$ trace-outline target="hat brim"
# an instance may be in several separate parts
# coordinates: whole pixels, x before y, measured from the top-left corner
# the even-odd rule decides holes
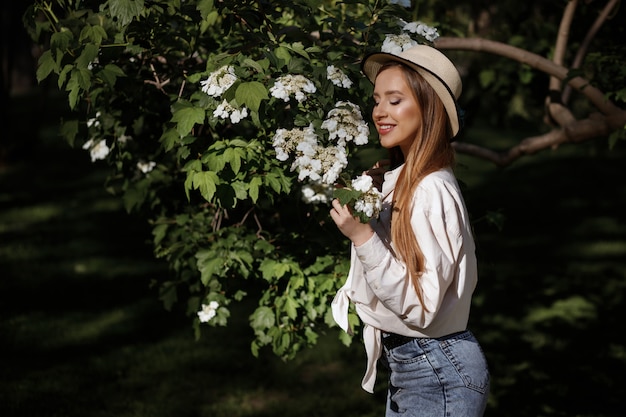
[[[394,54],[382,52],[376,52],[368,55],[364,58],[361,64],[361,70],[374,85],[377,76],[381,68],[386,64],[390,62],[399,62],[413,69],[421,75],[431,86],[441,100],[448,115],[453,137],[458,134],[460,127],[460,122],[455,95],[447,84],[432,70],[411,60],[406,59]],[[432,68],[436,68],[437,63],[429,60],[424,63]],[[461,93],[459,90],[457,96]]]

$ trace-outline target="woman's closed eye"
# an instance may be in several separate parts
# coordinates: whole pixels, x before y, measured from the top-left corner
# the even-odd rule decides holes
[[[391,105],[395,105],[393,106],[400,104],[402,100],[400,99],[396,99],[398,100],[390,100],[389,103]],[[380,101],[375,101],[374,103],[374,107],[377,107],[380,103]]]

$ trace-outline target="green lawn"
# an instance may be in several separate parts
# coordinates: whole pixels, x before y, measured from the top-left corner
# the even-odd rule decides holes
[[[55,113],[48,108],[47,118],[33,127],[25,116],[13,130],[12,155],[0,169],[0,416],[5,417],[140,417],[335,416],[348,417],[384,415],[385,375],[381,376],[375,395],[366,394],[359,386],[366,358],[359,342],[347,349],[331,335],[293,361],[284,363],[266,351],[257,359],[250,354],[251,333],[246,323],[252,306],[243,304],[234,309],[229,327],[209,330],[196,342],[188,318],[178,311],[165,312],[149,284],[154,277],[168,274],[167,267],[152,258],[149,231],[142,220],[125,214],[119,201],[105,192],[103,166],[91,164],[85,151],[69,149],[53,136]],[[626,277],[626,187],[622,178],[626,152],[623,148],[611,152],[601,143],[566,147],[527,158],[503,170],[463,156],[458,172],[465,185],[467,203],[474,218],[481,272],[471,323],[489,359],[493,381],[488,416],[622,416],[622,396],[626,389],[626,334],[624,330]],[[488,212],[499,212],[505,219],[501,232],[484,218]],[[493,132],[476,127],[474,135],[493,139]]]

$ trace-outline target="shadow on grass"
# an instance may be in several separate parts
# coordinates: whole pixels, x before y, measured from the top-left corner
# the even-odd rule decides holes
[[[323,337],[314,349],[303,352],[295,361],[284,363],[266,351],[257,359],[250,354],[251,331],[246,323],[253,306],[242,304],[233,310],[229,327],[208,330],[200,341],[194,341],[189,321],[181,312],[166,313],[149,285],[152,278],[168,273],[166,266],[153,259],[146,224],[124,213],[118,200],[103,191],[104,172],[81,151],[71,150],[49,138],[41,138],[0,172],[0,344],[3,358],[0,368],[0,416],[7,417],[124,417],[363,416],[383,416],[385,382],[382,374],[373,396],[359,388],[365,360],[360,343],[346,349],[333,336]],[[493,381],[487,416],[587,416],[603,417],[622,416],[621,398],[626,387],[626,343],[623,324],[626,275],[626,187],[621,179],[625,153],[623,149],[610,152],[591,145],[564,147],[556,152],[530,157],[503,171],[464,157],[459,170],[475,225],[481,273],[470,324],[489,359]],[[483,220],[487,211],[500,211],[505,220],[502,232]]]
[[[166,312],[149,286],[151,279],[168,273],[166,266],[153,259],[147,225],[124,212],[118,199],[107,194],[102,186],[105,174],[100,165],[90,163],[84,151],[72,150],[46,137],[0,171],[0,347],[3,359],[0,369],[0,415],[4,417],[196,416],[379,416],[385,408],[381,394],[370,395],[360,389],[360,380],[365,362],[361,346],[346,348],[333,337],[324,337],[315,349],[304,353],[293,362],[283,362],[266,351],[257,359],[250,354],[251,331],[247,322],[253,306],[243,304],[234,308],[228,328],[210,329],[200,341],[195,341],[189,320],[180,312]]]

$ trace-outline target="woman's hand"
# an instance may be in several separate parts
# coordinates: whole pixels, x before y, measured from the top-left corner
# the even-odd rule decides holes
[[[354,217],[349,207],[341,205],[338,199],[334,199],[332,202],[332,207],[330,214],[333,220],[341,232],[352,241],[355,246],[359,246],[369,240],[373,234],[373,230],[369,224],[361,223],[358,218]]]

